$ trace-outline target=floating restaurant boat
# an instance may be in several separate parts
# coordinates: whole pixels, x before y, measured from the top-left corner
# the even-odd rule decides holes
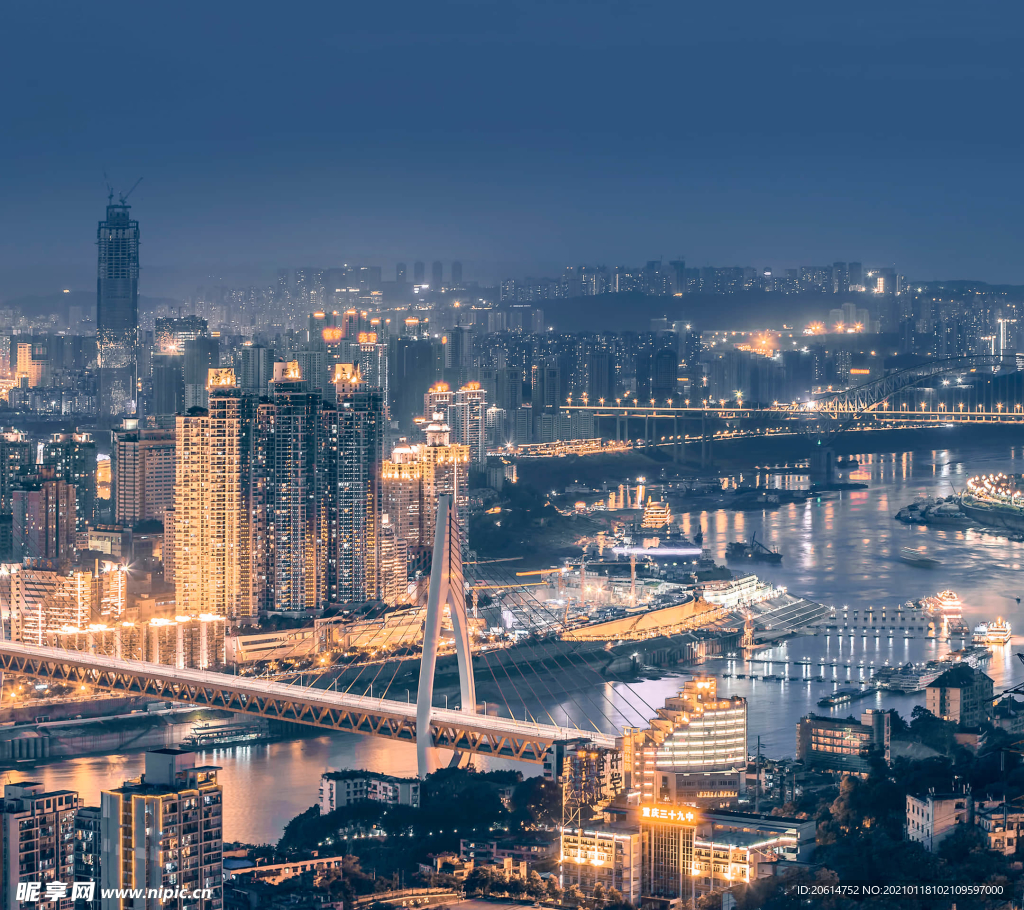
[[[967,516],[985,526],[1003,528],[1016,532],[1024,532],[1024,474],[999,474],[978,475],[969,479],[959,497],[960,508]]]

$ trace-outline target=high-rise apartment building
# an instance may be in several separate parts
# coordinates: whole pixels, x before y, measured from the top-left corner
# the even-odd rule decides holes
[[[184,406],[186,411],[193,407],[207,407],[207,379],[209,370],[219,366],[219,334],[209,335],[204,335],[186,340],[184,344],[183,378],[184,382]]]
[[[269,392],[269,383],[273,375],[273,352],[267,347],[257,344],[245,343],[239,352],[236,373],[239,388],[245,392],[265,397]]]
[[[463,271],[461,261],[453,261],[451,265],[451,285],[453,289],[458,289],[462,287],[463,283]]]
[[[841,294],[849,293],[850,288],[849,271],[846,262],[837,261],[833,263],[832,272],[832,289],[834,293]]]
[[[210,369],[208,383],[208,410],[177,417],[174,531],[175,596],[177,609],[183,613],[222,615],[234,619],[254,616],[258,613],[260,579],[266,575],[256,563],[265,550],[254,534],[254,513],[262,507],[256,496],[259,486],[253,464],[253,434],[256,430],[255,400],[238,389],[232,369]]]
[[[24,468],[31,466],[35,461],[35,447],[27,435],[18,431],[9,431],[0,434],[0,512],[10,514],[12,507],[12,492]]]
[[[71,910],[74,906],[70,886],[64,898],[46,900],[45,894],[47,883],[70,883],[75,881],[75,817],[78,806],[78,792],[71,790],[46,790],[42,782],[24,781],[16,784],[5,784],[2,813],[0,819],[2,827],[3,867],[0,877],[0,906],[5,910],[19,910],[27,905],[45,910]],[[40,893],[37,901],[27,902],[17,899],[18,882],[40,882]]]
[[[40,466],[40,473],[24,479],[15,486],[12,493],[12,524],[13,556],[16,561],[27,559],[47,561],[53,563],[70,563],[75,556],[76,504],[75,487],[63,480],[56,479],[53,466]]]
[[[437,500],[440,495],[448,495],[453,498],[461,526],[465,528],[468,515],[468,487],[467,474],[470,457],[469,446],[450,443],[450,430],[439,412],[426,429],[427,445],[399,445],[394,449],[390,460],[384,462],[382,468],[383,510],[398,537],[404,540],[412,553],[429,549],[433,546]]]
[[[112,204],[112,193],[104,221],[99,222],[97,233],[98,258],[97,307],[97,346],[99,361],[99,409],[102,419],[134,412],[137,386],[139,236],[139,222],[130,218],[130,207],[121,200],[120,204]]]
[[[320,445],[320,396],[311,391],[300,370],[298,362],[274,364],[270,404],[259,408],[266,425],[267,506],[272,531],[269,542],[270,567],[268,581],[270,599],[276,610],[313,610],[325,600],[326,570],[322,558],[324,549],[319,536],[321,528],[317,465]]]
[[[103,898],[101,910],[166,910],[220,910],[223,906],[223,877],[222,866],[223,840],[222,818],[223,788],[217,781],[217,766],[195,766],[195,754],[174,749],[159,749],[145,754],[145,773],[137,780],[127,781],[121,788],[101,791],[101,887],[111,889],[140,888],[192,893],[199,891],[209,895],[199,898]]]
[[[423,397],[423,416],[425,420],[432,420],[435,414],[441,413],[447,421],[448,410],[454,401],[455,393],[451,391],[448,383],[442,381],[433,385]]]
[[[383,391],[364,382],[357,366],[339,363],[335,369],[336,409],[324,409],[322,473],[328,513],[327,546],[328,585],[331,599],[340,602],[354,602],[377,599],[381,592],[381,535],[382,519],[381,468],[383,460],[385,413]]]
[[[74,882],[93,885],[93,900],[80,899],[75,901],[76,910],[100,910],[100,891],[101,833],[101,809],[97,806],[80,806],[75,814],[74,825]]]
[[[413,266],[414,278],[413,280],[415,285],[422,285],[425,281],[425,264],[421,261],[416,261]]]
[[[451,428],[452,437],[458,444],[468,446],[472,463],[481,464],[486,463],[486,392],[478,382],[470,382],[456,392],[452,403],[448,410],[448,422]]]
[[[152,353],[150,360],[151,364],[151,393],[145,413],[156,418],[167,418],[185,410],[184,354],[171,352]]]
[[[95,442],[89,433],[55,433],[43,446],[42,463],[53,467],[57,478],[75,487],[76,515],[76,530],[84,530],[85,524],[95,522],[97,456]]]
[[[169,429],[141,428],[137,419],[125,419],[120,429],[112,431],[112,462],[111,473],[113,485],[114,522],[130,527],[143,520],[163,520],[165,511],[173,506],[175,474],[175,430]]]

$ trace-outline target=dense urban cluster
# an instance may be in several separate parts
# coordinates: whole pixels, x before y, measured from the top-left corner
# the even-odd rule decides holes
[[[139,301],[139,227],[122,199],[98,226],[99,278],[96,313],[72,301],[56,315],[5,312],[0,344],[0,386],[6,395],[0,451],[0,592],[11,642],[167,667],[288,678],[315,667],[327,688],[357,685],[368,663],[390,670],[390,684],[417,685],[401,661],[420,655],[435,540],[458,568],[445,620],[461,639],[440,658],[449,673],[491,650],[506,675],[519,654],[532,673],[545,664],[605,680],[635,673],[648,660],[662,666],[756,651],[755,623],[787,633],[831,630],[836,612],[717,565],[702,545],[702,526],[677,534],[664,476],[656,499],[644,478],[592,487],[575,479],[550,493],[520,482],[518,459],[645,448],[657,442],[645,422],[642,441],[629,432],[629,408],[700,420],[708,455],[707,412],[756,406],[768,410],[946,358],[984,355],[1016,364],[1021,289],[925,284],[853,262],[797,270],[688,268],[681,259],[637,269],[573,268],[557,279],[507,280],[495,289],[464,281],[461,263],[398,265],[392,282],[375,266],[285,270],[272,288],[203,288],[181,304]],[[99,808],[28,781],[4,787],[4,848],[44,884],[79,878],[114,888],[138,882],[212,890],[204,908],[433,906],[469,893],[599,908],[717,906],[723,892],[746,907],[788,905],[787,884],[849,877],[844,852],[855,842],[881,867],[885,837],[935,879],[1010,880],[1023,818],[1014,806],[1016,780],[988,775],[989,756],[1021,728],[1015,701],[993,707],[992,679],[966,663],[934,670],[911,722],[874,707],[850,718],[807,714],[795,730],[795,761],[750,758],[745,698],[720,696],[715,676],[694,676],[642,726],[628,726],[606,743],[557,736],[543,754],[544,777],[451,770],[420,781],[354,769],[324,772],[317,805],[291,822],[278,846],[224,846],[218,770],[175,748],[147,752],[144,776],[103,792]],[[571,526],[584,558],[535,572],[554,598],[526,624],[523,603],[489,596],[506,582],[461,586],[468,528],[489,553],[548,544],[560,521]],[[1002,413],[1007,380],[965,372],[922,407]],[[619,294],[643,315],[573,331],[564,325],[574,303]],[[743,332],[717,324],[707,301],[742,291],[765,307],[764,329]],[[47,759],[50,737],[0,737],[0,761]],[[271,728],[265,725],[196,733],[196,749],[220,735],[255,741]],[[610,549],[612,533],[623,558],[588,570],[588,551]],[[783,558],[752,541],[730,545],[745,557]],[[454,532],[438,535],[437,503],[451,503]],[[679,487],[690,497],[723,490],[691,478]],[[787,322],[770,303],[784,294],[801,317]],[[15,708],[41,696],[19,684],[8,695]],[[986,853],[988,860],[965,865],[949,845]],[[781,492],[756,491],[757,506],[780,503]],[[864,626],[898,622],[868,610]],[[917,625],[938,636],[937,623],[920,613]],[[75,694],[56,682],[41,698]],[[613,517],[600,527],[585,517],[599,510]],[[615,404],[615,442],[605,421]],[[843,627],[862,618],[844,607]],[[13,839],[14,825],[39,837]]]

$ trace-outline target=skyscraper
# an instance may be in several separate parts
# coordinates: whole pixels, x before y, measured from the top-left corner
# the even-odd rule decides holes
[[[443,265],[441,261],[434,261],[432,264],[432,279],[431,288],[436,291],[441,289],[443,285]]]
[[[425,280],[425,264],[421,261],[416,261],[413,266],[414,282],[415,285],[422,285]]]
[[[125,205],[123,195],[119,204],[112,204],[112,193],[104,221],[99,222],[97,233],[98,256],[97,307],[97,345],[99,365],[99,412],[102,419],[134,412],[137,383],[139,238],[139,222],[130,218],[130,206]]]
[[[383,461],[384,413],[383,391],[364,382],[358,368],[348,364],[338,364],[335,373],[337,408],[323,411],[325,425],[322,437],[325,444],[322,469],[326,479],[326,504],[329,516],[328,545],[329,586],[332,598],[340,602],[354,602],[376,599],[382,596],[384,585],[381,576],[381,539],[382,517],[381,466]]]
[[[461,445],[468,446],[471,462],[479,464],[486,462],[486,432],[485,428],[486,392],[478,382],[470,382],[456,392],[448,413],[448,420],[454,440]]]
[[[401,262],[396,265],[396,282],[399,284],[405,284],[407,279],[407,270],[406,263]]]
[[[214,614],[234,619],[255,616],[258,611],[258,584],[262,574],[254,563],[265,550],[253,537],[253,518],[260,504],[253,499],[256,488],[252,460],[255,400],[237,388],[233,371],[226,369],[210,369],[208,386],[209,410],[177,417],[177,453],[174,520],[176,606],[180,613]]]
[[[270,596],[276,610],[313,610],[325,600],[326,568],[321,561],[322,551],[318,537],[320,531],[317,463],[318,459],[321,397],[312,391],[302,375],[297,362],[274,364],[274,377],[271,383],[272,402],[259,410],[265,415],[268,476],[268,517],[273,529],[269,542],[272,563],[269,572]]]
[[[463,281],[462,263],[459,261],[453,261],[451,265],[451,284],[453,288],[461,288]]]

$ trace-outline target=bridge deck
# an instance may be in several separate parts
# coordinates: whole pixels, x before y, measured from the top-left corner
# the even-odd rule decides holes
[[[35,678],[87,685],[98,689],[232,711],[271,719],[295,722],[330,730],[381,736],[412,743],[416,742],[416,703],[346,694],[330,690],[291,685],[209,671],[183,669],[80,652],[0,641],[0,668],[5,672]],[[614,747],[614,735],[434,707],[430,720],[430,734],[433,746],[535,763],[542,762],[545,753],[554,741],[586,737],[601,747]]]

